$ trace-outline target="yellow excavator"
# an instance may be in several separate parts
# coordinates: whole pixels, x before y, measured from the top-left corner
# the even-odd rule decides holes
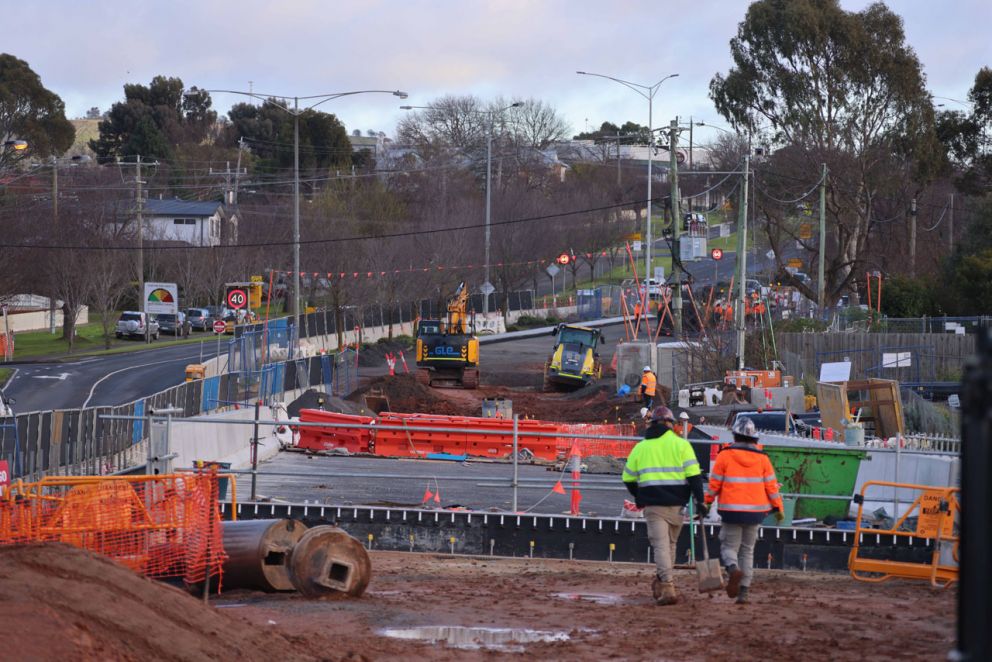
[[[447,304],[447,316],[445,320],[420,320],[417,325],[417,346],[416,350],[417,378],[419,382],[429,386],[474,389],[479,385],[479,340],[474,334],[473,324],[467,313],[468,291],[462,281]]]

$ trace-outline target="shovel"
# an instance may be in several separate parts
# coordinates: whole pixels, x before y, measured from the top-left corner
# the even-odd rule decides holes
[[[698,589],[700,593],[719,591],[724,588],[724,582],[720,564],[718,559],[709,559],[707,542],[705,534],[705,526],[700,520],[699,529],[700,545],[702,549],[703,557],[703,561],[696,564],[697,571]]]

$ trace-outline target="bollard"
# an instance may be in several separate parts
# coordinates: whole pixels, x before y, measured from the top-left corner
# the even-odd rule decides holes
[[[529,554],[530,558],[533,558],[535,543],[532,539],[529,544]]]
[[[373,534],[369,533],[367,537],[368,539],[368,550],[370,551],[372,548],[372,546],[374,538]]]
[[[615,544],[610,542],[609,547],[609,554],[608,561],[612,563],[613,561],[613,556],[615,549]]]
[[[771,569],[772,568],[772,564],[773,556],[770,552],[767,557],[767,569]]]
[[[569,547],[569,561],[573,560],[574,544],[574,542],[569,542],[568,549]]]
[[[415,538],[414,534],[410,534],[409,536],[410,550],[412,553],[414,550],[414,544]]]
[[[804,552],[802,556],[801,565],[802,571],[805,572],[807,568],[807,562],[808,554]]]
[[[449,538],[450,548],[450,552],[453,556],[455,552],[455,543],[456,539],[453,535]]]
[[[495,543],[495,539],[490,539],[489,543],[490,547],[490,556],[495,556],[494,551]]]

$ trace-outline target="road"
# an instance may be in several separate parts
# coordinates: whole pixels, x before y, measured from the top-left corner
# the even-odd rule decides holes
[[[183,381],[186,365],[200,361],[202,344],[198,343],[50,363],[24,364],[9,364],[18,371],[3,392],[6,396],[15,400],[14,409],[16,413],[74,408],[84,406],[121,404],[162,391]],[[212,335],[205,335],[201,353],[204,360],[217,356],[217,341]],[[221,340],[221,353],[227,352],[227,337]]]

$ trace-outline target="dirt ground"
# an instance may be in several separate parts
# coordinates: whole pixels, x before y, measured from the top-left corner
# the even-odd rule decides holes
[[[476,389],[432,388],[418,383],[411,375],[402,374],[391,377],[387,376],[373,378],[368,386],[348,397],[351,401],[360,402],[363,394],[370,388],[380,388],[388,398],[391,411],[406,413],[412,412],[476,416],[481,415],[482,400],[486,398],[503,398],[512,400],[514,413],[527,418],[564,422],[591,423],[629,423],[637,419],[641,404],[633,397],[617,398],[611,389],[612,380],[605,379],[573,392],[543,392],[532,387],[495,385],[481,386]]]
[[[271,621],[288,638],[334,654],[346,652],[367,660],[429,659],[448,660],[490,660],[519,655],[503,651],[451,648],[444,645],[390,639],[378,634],[382,629],[424,626],[463,626],[497,628],[526,628],[568,635],[569,640],[525,645],[525,652],[534,659],[726,660],[731,659],[791,660],[942,659],[953,645],[954,591],[935,592],[921,582],[858,583],[847,576],[792,572],[757,572],[751,605],[737,606],[723,594],[701,595],[696,590],[693,571],[676,571],[681,603],[672,607],[656,607],[650,597],[651,569],[643,565],[515,559],[493,559],[372,552],[374,575],[367,594],[358,600],[315,602],[290,594],[272,596],[231,590],[216,602],[224,612],[236,613],[261,627]]]
[[[819,660],[852,660],[865,658],[942,659],[953,644],[954,591],[934,592],[922,583],[861,584],[845,576],[759,571],[753,586],[754,603],[736,606],[724,594],[699,595],[692,570],[678,571],[676,582],[683,599],[676,607],[655,607],[650,597],[651,569],[643,565],[516,559],[490,559],[373,551],[373,580],[363,598],[343,600],[308,600],[299,595],[227,590],[208,605],[178,588],[148,580],[101,557],[63,545],[0,547],[0,617],[4,625],[2,658],[41,660],[182,660],[205,659],[269,660],[488,660],[515,657],[522,651],[538,659]],[[567,640],[528,644],[503,643],[504,649],[456,648],[442,644],[387,638],[382,630],[423,626],[456,626],[534,630]]]

